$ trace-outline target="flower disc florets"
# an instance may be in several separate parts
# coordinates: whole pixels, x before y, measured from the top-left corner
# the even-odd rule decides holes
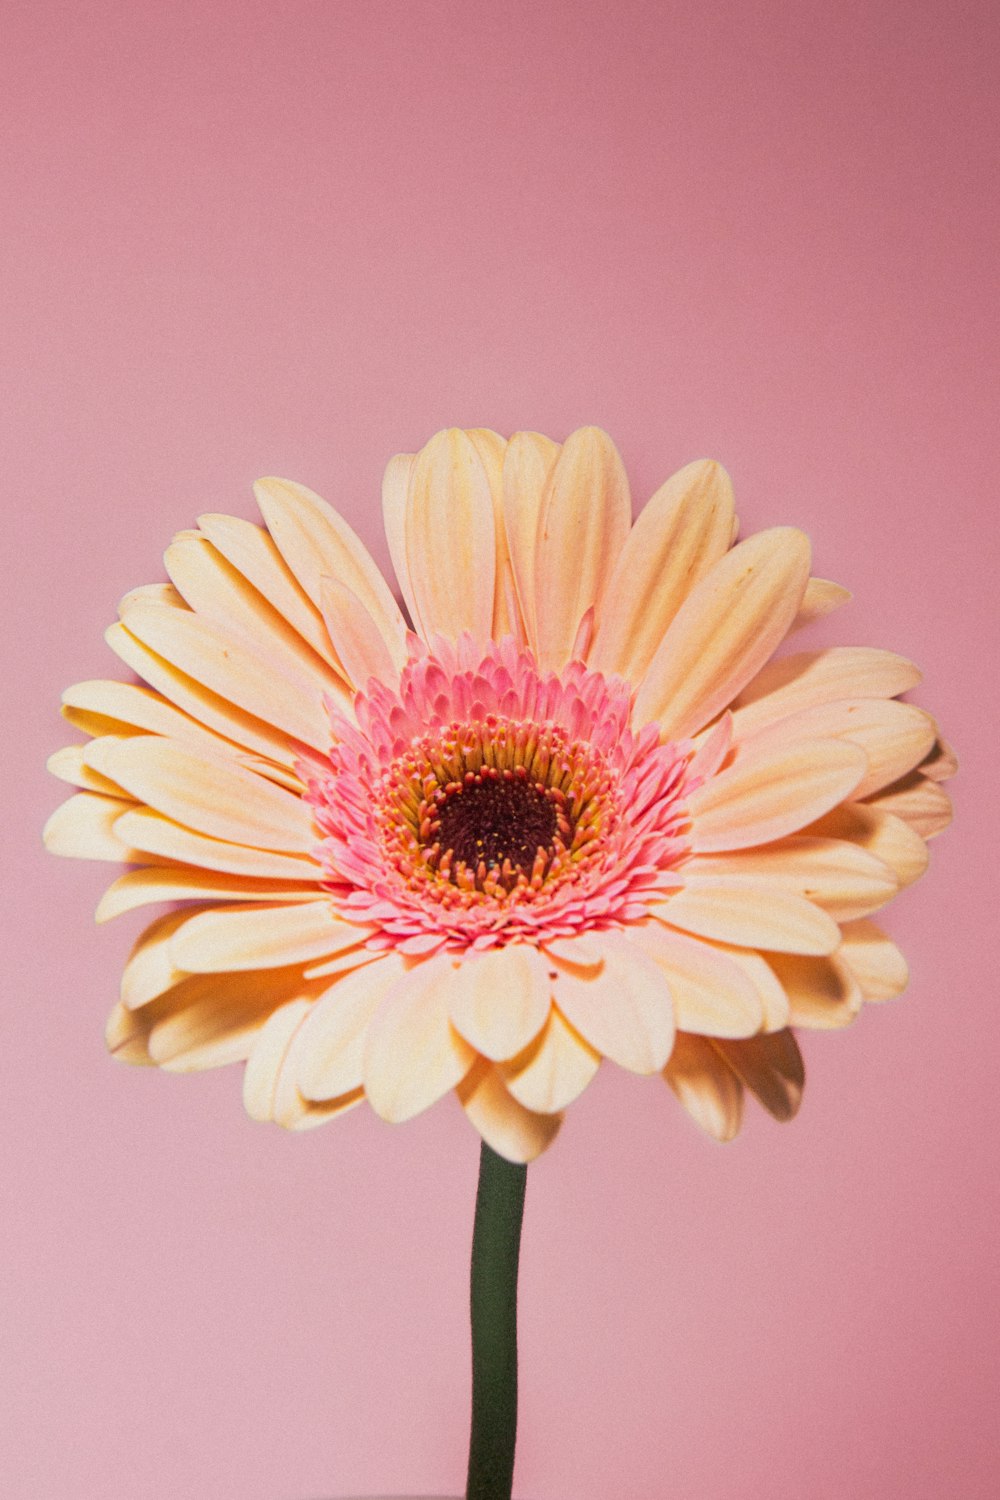
[[[688,775],[689,746],[661,745],[655,724],[636,734],[630,727],[631,692],[621,679],[608,679],[575,661],[561,675],[540,673],[534,658],[511,639],[481,649],[467,636],[456,645],[436,639],[433,654],[417,645],[395,690],[373,680],[355,702],[356,727],[331,710],[334,738],[328,775],[309,774],[308,797],[325,838],[317,854],[339,903],[380,929],[373,943],[419,954],[441,946],[485,948],[516,939],[541,940],[631,921],[671,882],[669,871],[686,849],[684,795],[696,785]]]

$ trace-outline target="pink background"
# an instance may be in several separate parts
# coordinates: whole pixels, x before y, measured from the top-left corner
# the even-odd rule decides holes
[[[95,930],[89,915],[112,869],[43,856],[37,831],[62,794],[41,763],[65,739],[55,708],[65,684],[119,671],[100,634],[127,588],[160,577],[163,545],[205,508],[253,515],[249,484],[261,472],[300,478],[339,505],[386,565],[377,499],[384,460],[448,424],[536,427],[559,438],[584,421],[605,425],[622,448],[639,502],[676,466],[710,454],[732,471],[746,531],[785,521],[811,531],[819,572],[852,586],[856,600],[812,639],[886,645],[925,667],[919,700],[938,713],[962,760],[956,827],[935,846],[931,874],[887,918],[913,965],[907,999],[866,1013],[850,1033],[805,1037],[809,1084],[799,1121],[782,1129],[754,1109],[737,1144],[721,1149],[700,1136],[663,1086],[604,1071],[529,1179],[522,1284],[522,1416],[516,1493],[534,1500],[982,1500],[996,1493],[998,1034],[994,756],[997,448],[995,334],[997,32],[987,3],[358,3],[37,3],[5,7],[4,172],[5,503],[10,634],[4,838],[10,939],[2,1045],[5,1179],[2,1494],[16,1500],[311,1500],[334,1492],[460,1489],[467,1424],[466,1273],[478,1145],[453,1099],[398,1131],[361,1112],[299,1139],[244,1119],[237,1069],[186,1079],[112,1066],[101,1033],[136,924]]]

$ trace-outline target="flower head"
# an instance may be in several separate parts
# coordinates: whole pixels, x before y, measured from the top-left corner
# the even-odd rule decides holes
[[[209,514],[166,551],[170,582],[127,594],[108,643],[145,684],[85,682],[66,692],[64,715],[92,738],[53,756],[52,770],[81,788],[49,821],[45,839],[56,852],[131,864],[101,899],[99,920],[147,904],[169,904],[135,944],[108,1027],[109,1046],[121,1058],[184,1071],[244,1060],[248,1112],[295,1128],[317,1124],[367,1099],[384,1120],[405,1120],[452,1090],[492,1147],[515,1161],[536,1156],[605,1058],[638,1074],[662,1074],[693,1117],[718,1139],[736,1134],[747,1088],[780,1120],[796,1112],[804,1076],[793,1027],[838,1027],[906,985],[903,958],[868,917],[926,868],[926,839],[948,824],[949,802],[940,785],[955,765],[927,713],[898,699],[920,679],[912,664],[886,651],[852,647],[776,654],[796,627],[844,603],[846,590],[811,576],[808,538],[782,527],[737,542],[729,478],[715,463],[690,464],[655,493],[633,526],[622,461],[604,433],[583,428],[560,447],[537,434],[447,431],[388,465],[383,491],[387,536],[410,623],[359,540],[334,510],[302,486],[271,479],[256,486],[265,526]]]

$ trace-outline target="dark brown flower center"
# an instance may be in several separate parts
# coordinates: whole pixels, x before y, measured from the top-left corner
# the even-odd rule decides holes
[[[531,872],[539,848],[551,853],[557,829],[557,808],[553,799],[524,776],[508,774],[479,777],[469,783],[446,788],[443,801],[437,809],[437,828],[433,836],[443,850],[452,850],[452,859],[474,869],[483,862],[488,870],[508,865],[509,870]]]

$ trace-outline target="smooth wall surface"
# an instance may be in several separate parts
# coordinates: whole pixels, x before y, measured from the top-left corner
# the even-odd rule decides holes
[[[56,711],[61,688],[86,677],[124,675],[100,637],[126,589],[162,577],[162,548],[204,509],[253,515],[250,481],[267,472],[302,479],[340,507],[386,565],[377,498],[384,461],[450,423],[565,433],[593,421],[614,434],[641,502],[667,473],[698,456],[718,457],[733,473],[745,532],[787,521],[812,534],[818,572],[850,585],[856,598],[812,640],[887,646],[924,666],[917,700],[937,713],[962,762],[955,827],[934,846],[931,873],[886,918],[913,965],[910,993],[840,1033],[805,1037],[808,1087],[800,1119],[783,1128],[753,1110],[738,1142],[721,1149],[701,1137],[661,1084],[603,1071],[529,1180],[522,1281],[522,1416],[516,1491],[530,1500],[979,1500],[996,1493],[997,1286],[996,641],[996,10],[982,0],[839,3],[307,3],[303,0],[50,4],[4,6],[3,172],[5,679],[3,1153],[1,1494],[20,1500],[305,1500],[341,1493],[461,1489],[467,1421],[466,1275],[478,1146],[454,1099],[398,1130],[361,1111],[299,1139],[245,1120],[238,1070],[181,1078],[112,1065],[101,1033],[137,923],[95,929],[90,914],[113,869],[45,857],[38,830],[64,791],[41,767],[66,736]]]

